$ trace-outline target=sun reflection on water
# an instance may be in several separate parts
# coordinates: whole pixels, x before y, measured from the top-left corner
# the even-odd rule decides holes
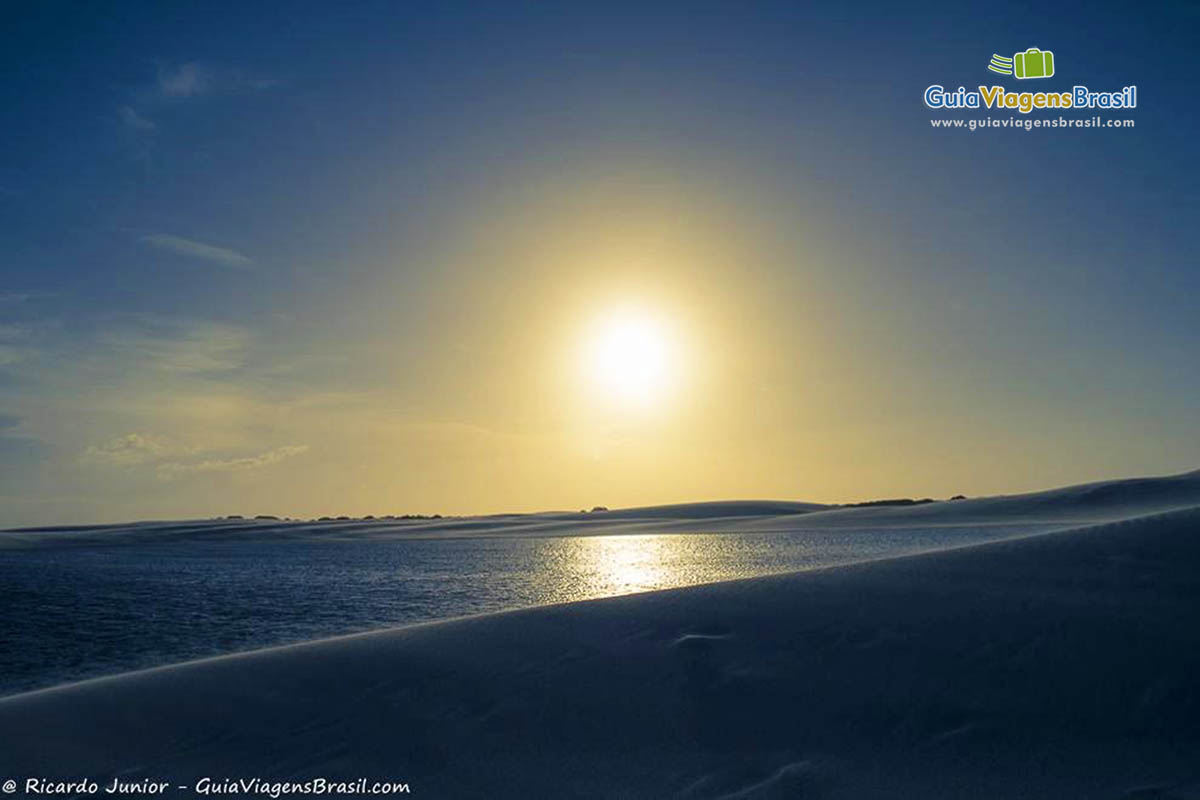
[[[620,594],[653,589],[678,584],[678,578],[671,580],[672,570],[678,567],[677,560],[678,552],[672,552],[671,537],[648,535],[618,535],[614,536],[580,537],[575,540],[581,545],[577,554],[584,568],[581,572],[587,585],[587,594]]]
[[[632,593],[692,584],[731,576],[729,568],[714,571],[711,557],[706,560],[704,552],[697,552],[693,538],[685,535],[629,534],[617,535],[572,537],[559,540],[551,557],[555,563],[546,565],[545,575],[549,578],[544,602],[560,602]]]
[[[641,533],[553,537],[525,540],[531,559],[512,572],[520,577],[517,585],[495,585],[496,603],[515,606],[511,598],[521,591],[522,605],[569,602],[784,572],[914,552],[971,541],[991,540],[1013,534],[1005,525],[973,529],[893,530],[877,531],[809,531],[724,534],[700,533]]]

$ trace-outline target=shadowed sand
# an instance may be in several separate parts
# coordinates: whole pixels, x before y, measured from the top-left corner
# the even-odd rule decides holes
[[[1200,509],[1191,508],[978,546],[808,572],[476,617],[297,645],[84,682],[0,700],[0,775],[157,776],[179,782],[202,776],[281,778],[320,775],[405,780],[423,797],[829,798],[1200,798]]]

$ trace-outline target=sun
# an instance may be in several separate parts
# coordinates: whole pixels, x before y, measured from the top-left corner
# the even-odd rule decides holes
[[[645,408],[662,400],[674,380],[678,364],[678,357],[672,332],[662,318],[644,310],[623,309],[601,316],[586,339],[583,366],[591,389],[623,406]]]

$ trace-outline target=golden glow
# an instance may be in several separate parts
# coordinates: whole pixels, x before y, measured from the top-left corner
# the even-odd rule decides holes
[[[584,576],[585,590],[592,596],[650,590],[689,582],[685,575],[677,574],[677,570],[669,566],[673,537],[633,535],[579,537],[577,544],[578,568]]]
[[[528,189],[454,211],[433,243],[415,251],[398,233],[394,258],[414,266],[376,274],[350,269],[340,290],[276,322],[255,346],[280,356],[262,384],[233,382],[234,370],[197,370],[166,382],[153,369],[126,370],[109,397],[95,398],[101,384],[87,374],[92,413],[105,418],[77,449],[133,431],[170,438],[199,453],[216,448],[250,456],[288,446],[308,445],[307,454],[259,468],[192,474],[161,483],[152,463],[120,473],[156,481],[110,512],[114,520],[140,515],[210,514],[216,487],[234,511],[284,511],[295,515],[421,513],[463,514],[761,497],[831,500],[928,492],[970,493],[980,485],[944,477],[951,462],[959,472],[977,468],[953,438],[980,435],[954,417],[952,404],[934,405],[939,436],[929,436],[928,414],[889,415],[890,396],[878,386],[901,381],[902,397],[918,397],[920,385],[897,367],[887,346],[867,347],[883,323],[868,301],[849,308],[840,265],[817,232],[794,220],[775,230],[777,207],[723,180],[709,187],[675,187],[637,173],[623,180],[607,165],[593,174],[529,183]],[[588,541],[600,584],[657,586],[653,571],[680,546],[657,551],[635,538],[618,542]],[[232,359],[227,337],[202,338],[203,331],[174,345],[190,364]],[[907,455],[902,482],[889,460],[899,450]],[[1051,483],[1055,475],[1029,476],[1029,482]],[[998,459],[993,487],[1005,478]],[[429,282],[414,289],[414,270]],[[997,439],[997,453],[1015,445]]]
[[[583,367],[591,389],[624,407],[647,408],[661,401],[673,384],[678,372],[678,355],[673,334],[660,318],[642,309],[622,309],[602,316],[589,333],[583,356]]]

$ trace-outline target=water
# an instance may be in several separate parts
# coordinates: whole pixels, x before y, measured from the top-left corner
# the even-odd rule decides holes
[[[1031,530],[1027,526],[755,533],[465,538],[461,539],[180,541],[156,544],[0,550],[0,695],[135,669],[283,643],[456,616],[782,572],[1006,537]]]

